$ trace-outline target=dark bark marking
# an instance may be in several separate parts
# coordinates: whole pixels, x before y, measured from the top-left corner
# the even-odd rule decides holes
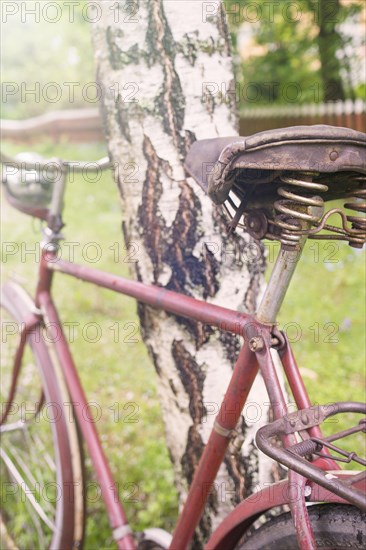
[[[148,164],[145,180],[143,184],[142,199],[138,212],[138,223],[143,240],[153,265],[153,280],[156,285],[165,264],[171,268],[171,276],[165,288],[191,295],[190,289],[202,287],[202,294],[204,298],[215,295],[219,287],[219,263],[212,253],[202,254],[199,259],[192,254],[197,243],[203,234],[201,223],[201,204],[191,187],[184,181],[178,183],[181,190],[177,212],[174,222],[170,227],[166,227],[163,217],[159,208],[159,203],[162,193],[161,176],[165,175],[171,179],[171,169],[169,163],[159,158],[149,138],[145,136],[143,147],[144,154]],[[197,349],[205,343],[213,332],[211,328],[191,320],[181,318],[177,318],[179,323],[185,326],[189,332],[194,337]]]
[[[185,138],[184,142],[185,146],[185,151],[187,151],[187,153],[189,149],[194,142],[197,141],[196,135],[191,131],[186,129],[184,132],[184,136]]]
[[[201,286],[203,293],[203,298],[215,295],[219,287],[218,275],[219,271],[219,266],[217,260],[211,252],[203,253],[199,259],[193,255],[193,251],[197,243],[203,236],[203,231],[200,223],[202,214],[200,201],[190,186],[185,181],[180,183],[181,193],[179,199],[179,205],[177,214],[172,227],[172,244],[167,251],[166,260],[170,263],[173,270],[172,276],[167,287],[174,290],[179,290],[185,288]],[[174,257],[174,262],[168,261]]]
[[[258,476],[258,450],[253,441],[249,447],[248,460],[247,458],[245,467],[244,484],[244,494],[248,497],[253,490]],[[240,461],[244,463],[244,458]]]
[[[149,47],[150,63],[158,62],[163,69],[164,77],[164,82],[162,91],[160,95],[157,99],[157,109],[163,119],[163,125],[166,133],[172,137],[174,145],[183,154],[183,140],[180,132],[183,126],[185,107],[185,98],[178,75],[175,70],[174,64],[176,52],[176,46],[167,21],[164,10],[163,2],[159,0],[154,2],[149,2],[148,27],[146,41]]]
[[[109,120],[109,115],[106,102],[102,101],[99,104],[100,109],[101,113],[101,118],[104,136],[105,136],[105,141],[108,145],[111,141],[110,127]],[[99,67],[97,70],[96,77],[96,81],[101,88],[104,89],[101,75],[101,71]]]
[[[219,341],[222,343],[227,360],[231,363],[232,367],[233,367],[236,361],[238,355],[241,348],[242,343],[239,336],[232,334],[228,332],[219,332]]]
[[[177,396],[178,394],[178,393],[174,384],[173,380],[171,379],[169,379],[168,382],[173,394],[175,395],[173,396]]]
[[[159,326],[159,320],[157,319],[156,310],[150,306],[137,301],[137,308],[140,320],[141,326],[140,331],[141,329],[141,335],[145,341],[148,337],[148,333],[144,328],[148,326],[150,332],[150,326],[152,330]]]
[[[172,346],[172,354],[181,380],[186,392],[189,397],[189,409],[194,425],[199,425],[201,422],[205,412],[202,396],[205,376],[201,368],[197,363],[194,358],[185,348],[183,342],[174,340]]]
[[[123,38],[123,31],[120,29],[113,28],[109,25],[106,30],[106,39],[108,46],[109,55],[109,59],[110,65],[113,70],[119,70],[123,68],[123,64],[121,58],[121,49],[117,46],[116,41],[117,38]]]
[[[240,502],[245,496],[245,479],[246,473],[243,469],[243,464],[239,457],[241,455],[233,455],[229,454],[225,459],[225,464],[227,468],[229,475],[233,481],[235,490],[235,494],[231,493],[231,502],[234,506]]]
[[[181,193],[179,199],[179,206],[177,215],[173,223],[172,230],[172,244],[168,252],[168,256],[175,258],[174,269],[171,279],[168,286],[172,289],[177,290],[185,286],[194,286],[203,285],[206,296],[214,294],[209,294],[209,290],[205,288],[207,283],[207,287],[212,285],[212,289],[217,288],[217,282],[213,281],[208,281],[205,276],[206,266],[200,259],[193,256],[193,251],[198,241],[202,236],[202,231],[200,227],[199,220],[201,216],[201,206],[197,197],[190,186],[185,182],[180,182]]]
[[[194,473],[197,466],[204,447],[201,436],[199,434],[195,425],[192,425],[189,429],[188,433],[187,442],[186,448],[181,460],[182,467],[184,475],[187,480],[188,484],[190,485],[193,479]]]
[[[159,202],[162,192],[162,188],[159,176],[160,168],[159,164],[160,160],[149,138],[145,136],[143,144],[143,152],[148,164],[146,175],[142,191],[142,199],[141,204],[138,210],[139,225],[147,251],[152,261],[154,282],[157,283],[162,263],[162,237],[164,234],[164,222],[159,207]]]
[[[138,44],[136,43],[126,50],[120,48],[117,43],[117,39],[123,39],[124,33],[122,29],[114,27],[108,26],[106,30],[106,36],[109,54],[109,61],[110,65],[113,70],[122,70],[126,65],[137,64],[140,60],[142,58],[146,60],[147,56],[146,52],[140,48]]]
[[[194,66],[197,58],[197,47],[198,31],[194,31],[193,33],[185,33],[180,44],[177,47],[177,51],[183,55],[185,59],[187,59],[191,66]]]
[[[220,12],[217,18],[217,25],[218,31],[223,43],[223,50],[226,56],[232,56],[231,45],[231,37],[229,31],[226,14],[224,5],[220,2]]]
[[[147,345],[148,350],[151,357],[152,357],[156,372],[160,377],[161,375],[161,368],[160,368],[157,354],[155,353],[151,345]],[[146,310],[147,308],[145,307],[144,309]]]
[[[198,56],[198,52],[202,52],[210,56],[218,53],[222,54],[227,52],[227,45],[221,36],[217,41],[212,37],[205,39],[200,39],[198,31],[187,33],[184,34],[179,44],[176,44],[176,52],[181,54],[189,62],[191,66],[195,65]]]
[[[227,453],[225,460],[225,464],[228,470],[229,475],[234,483],[235,494],[231,494],[231,501],[233,505],[237,504],[247,496],[246,481],[248,473],[248,464],[247,466],[248,459],[244,459],[240,451],[236,451],[235,453]],[[236,429],[239,434],[244,434],[246,427],[244,419],[242,416],[240,423]]]
[[[200,367],[197,363],[194,358],[185,348],[183,342],[174,340],[172,346],[172,353],[177,369],[180,378],[189,400],[189,410],[193,425],[189,428],[186,448],[181,460],[183,472],[189,484],[192,482],[194,473],[204,446],[202,439],[197,429],[202,420],[205,411],[202,396],[204,381],[205,377]]]
[[[189,288],[201,286],[203,299],[215,295],[219,287],[218,280],[218,267],[215,258],[209,254],[202,258],[198,258],[193,255],[193,250],[197,242],[202,236],[199,220],[201,215],[201,206],[199,201],[192,189],[186,182],[181,182],[180,186],[182,191],[179,200],[179,205],[177,215],[172,227],[171,245],[167,249],[164,259],[170,266],[172,270],[172,275],[166,287],[177,292],[184,290],[185,294],[190,294]],[[181,323],[193,334],[198,350],[208,339],[213,330],[209,327],[188,319],[181,319]]]
[[[139,46],[137,43],[132,45],[129,49],[124,51],[120,50],[121,60],[121,64],[123,67],[127,65],[133,64],[137,64],[141,60],[140,59],[145,57],[145,52],[139,48]]]
[[[125,106],[121,97],[118,93],[116,100],[116,108],[115,113],[116,121],[121,131],[121,133],[125,138],[128,143],[132,143],[129,125],[128,107]]]

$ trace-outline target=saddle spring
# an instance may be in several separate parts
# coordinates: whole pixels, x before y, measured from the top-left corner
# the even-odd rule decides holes
[[[284,245],[292,247],[297,243],[303,234],[308,234],[312,226],[318,226],[321,221],[324,207],[324,201],[317,193],[328,192],[328,186],[324,184],[311,181],[316,174],[311,172],[303,172],[295,177],[286,175],[279,176],[281,181],[286,186],[281,186],[276,190],[281,199],[274,201],[274,208],[278,215],[268,221],[269,225],[273,227],[275,231],[269,231],[266,237],[278,240]],[[312,207],[312,213],[305,211],[308,207]],[[305,230],[303,221],[309,228]]]
[[[352,228],[355,232],[359,232],[353,236],[353,240],[349,242],[352,246],[362,248],[362,247],[366,240],[366,189],[365,187],[353,192],[350,196],[357,200],[354,202],[348,202],[344,204],[344,207],[355,212],[363,213],[363,216],[353,216],[347,215],[347,221],[352,224]],[[366,176],[359,176],[359,177],[354,178],[362,183],[366,183]]]
[[[278,186],[276,192],[279,197],[272,203],[271,208],[254,208],[249,206],[247,197],[237,194],[238,204],[230,195],[224,208],[230,219],[229,232],[234,231],[236,227],[241,227],[249,233],[254,239],[262,239],[279,240],[285,247],[294,248],[304,234],[313,239],[343,240],[348,242],[352,247],[362,248],[366,241],[366,176],[352,172],[338,177],[344,177],[343,186],[352,190],[342,196],[350,197],[343,207],[358,214],[352,215],[346,214],[342,208],[331,209],[324,214],[324,201],[320,194],[328,192],[329,188],[324,182],[312,181],[320,177],[319,172],[309,172],[287,173],[281,174],[275,182]],[[328,219],[335,214],[339,215],[341,223],[337,225],[327,224]],[[328,174],[329,178],[335,175]],[[328,232],[319,234],[323,231]]]
[[[274,202],[274,208],[279,214],[272,220],[268,220],[268,223],[276,228],[273,235],[267,234],[267,238],[276,238],[288,246],[294,246],[301,236],[307,234],[309,238],[337,240],[346,240],[353,248],[362,248],[366,241],[366,199],[365,176],[353,174],[347,177],[354,187],[355,182],[359,185],[358,189],[350,191],[348,196],[355,201],[345,203],[344,208],[361,214],[359,215],[348,215],[340,208],[331,209],[324,216],[322,213],[324,205],[323,199],[319,196],[307,197],[291,190],[293,185],[307,193],[319,193],[328,191],[328,186],[323,183],[307,181],[318,174],[310,173],[302,173],[302,179],[285,176],[280,177],[281,181],[287,185],[279,187],[277,191],[282,198]],[[328,224],[327,220],[336,213],[341,217],[341,227]],[[312,206],[314,214],[308,214],[298,210],[304,210],[306,206]],[[308,223],[308,229],[300,229],[299,224],[300,219]],[[331,233],[318,234],[324,230]],[[276,235],[279,230],[280,234]]]

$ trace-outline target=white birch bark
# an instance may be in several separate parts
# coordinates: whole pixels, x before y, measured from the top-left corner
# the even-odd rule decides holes
[[[103,114],[110,155],[118,165],[117,178],[122,200],[125,240],[138,246],[138,261],[135,265],[135,275],[141,281],[155,284],[234,309],[253,312],[263,283],[264,258],[246,263],[245,251],[251,239],[245,234],[227,237],[225,223],[221,214],[195,182],[184,174],[183,161],[190,144],[197,139],[238,134],[233,94],[224,94],[233,87],[233,72],[226,21],[220,2],[154,0],[123,2],[101,2],[103,16],[93,29],[98,78],[103,88]],[[182,504],[203,447],[209,435],[218,406],[225,391],[239,347],[237,338],[211,330],[207,327],[138,305],[143,335],[158,374],[158,387],[166,429],[166,439],[174,467],[176,481]],[[259,483],[263,484],[271,478],[271,465],[263,456],[259,457],[253,441],[255,430],[267,420],[267,397],[262,382],[259,378],[250,394],[247,419],[244,414],[239,429],[246,438],[242,452],[226,458],[196,535],[194,547],[198,548],[224,515]]]

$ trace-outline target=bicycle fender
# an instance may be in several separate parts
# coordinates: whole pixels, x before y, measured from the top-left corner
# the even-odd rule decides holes
[[[227,550],[235,547],[237,543],[246,531],[256,520],[260,516],[272,508],[288,504],[294,488],[292,484],[286,479],[268,486],[254,493],[242,502],[225,518],[214,532],[205,547],[205,550]],[[312,493],[311,502],[334,502],[344,503],[346,501],[322,487],[312,482]],[[300,494],[297,498],[301,498]]]

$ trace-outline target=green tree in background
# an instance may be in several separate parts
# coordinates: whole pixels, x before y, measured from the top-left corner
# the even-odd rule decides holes
[[[353,0],[346,2],[339,0],[299,0],[295,2],[267,0],[258,0],[254,2],[247,0],[228,0],[226,4],[235,48],[238,52],[237,65],[237,78],[239,85],[241,105],[273,103],[305,103],[341,100],[361,95],[363,90],[360,83],[355,85],[351,58],[354,54],[354,46],[355,36],[349,36],[344,32],[345,24],[352,25],[352,33],[358,33],[362,42],[362,26],[358,20],[363,8],[363,0]],[[241,40],[244,35],[246,42],[241,52]]]
[[[342,81],[341,74],[341,64],[336,52],[342,50],[344,46],[343,42],[345,40],[337,29],[338,23],[342,17],[344,21],[349,8],[341,8],[339,0],[322,0],[316,4],[313,0],[305,0],[305,5],[311,10],[315,4],[318,17],[318,31],[316,37],[320,61],[320,73],[322,77],[324,101],[345,100],[345,88]]]

